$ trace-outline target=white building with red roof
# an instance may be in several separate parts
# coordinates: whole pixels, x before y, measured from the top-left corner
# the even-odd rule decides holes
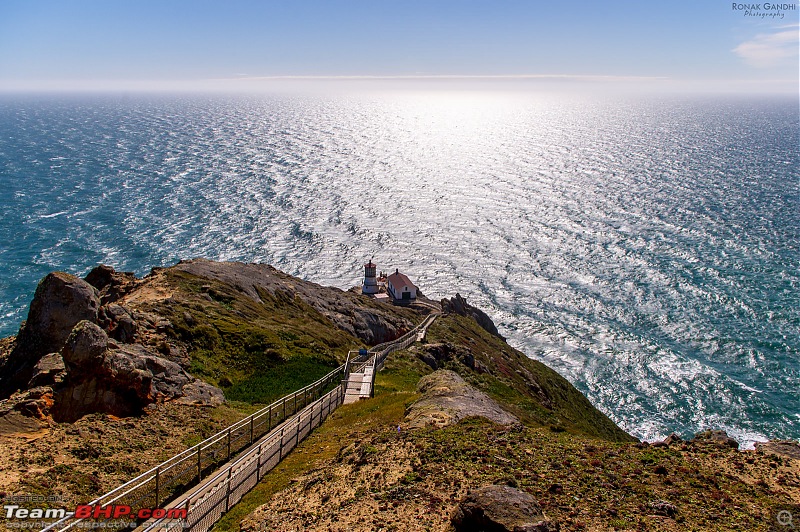
[[[417,296],[417,287],[411,282],[407,276],[399,272],[397,268],[395,272],[387,277],[387,289],[390,295],[396,300],[415,300]]]

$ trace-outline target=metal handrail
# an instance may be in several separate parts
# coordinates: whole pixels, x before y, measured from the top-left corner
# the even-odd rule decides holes
[[[260,479],[262,469],[266,467],[267,471],[276,465],[280,460],[270,466],[270,462],[277,456],[281,457],[291,450],[342,403],[344,395],[343,386],[341,385],[316,401],[310,404],[301,411],[255,443],[241,456],[235,461],[206,481],[203,487],[194,494],[185,495],[172,505],[176,508],[197,509],[210,500],[212,505],[195,520],[185,522],[183,527],[191,532],[196,529],[207,530]],[[151,522],[145,527],[144,532],[156,530],[170,518],[164,517]],[[270,449],[277,444],[277,448],[267,457],[267,461],[262,464],[261,459],[264,449]],[[215,502],[211,499],[225,487],[226,493],[224,498],[220,496]],[[246,490],[241,493],[237,490],[244,485]],[[212,513],[211,523],[204,523]],[[314,411],[319,407],[318,416]],[[251,478],[256,474],[256,482]],[[224,502],[225,510],[220,509]],[[305,417],[307,422],[301,421]]]

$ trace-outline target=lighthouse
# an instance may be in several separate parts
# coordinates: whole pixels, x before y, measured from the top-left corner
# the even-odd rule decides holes
[[[370,260],[364,267],[365,272],[362,287],[362,293],[369,295],[377,294],[379,290],[376,275],[376,265]]]

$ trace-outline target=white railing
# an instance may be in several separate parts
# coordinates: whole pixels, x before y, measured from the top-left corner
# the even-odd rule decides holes
[[[221,470],[205,482],[201,488],[175,501],[171,506],[186,509],[186,517],[179,523],[184,530],[189,532],[209,530],[223,515],[260,481],[263,476],[272,469],[293,449],[308,436],[313,429],[317,427],[343,402],[345,386],[341,385],[326,394],[280,426],[252,446],[234,462]],[[144,532],[159,530],[173,526],[174,519],[162,518],[144,524]]]

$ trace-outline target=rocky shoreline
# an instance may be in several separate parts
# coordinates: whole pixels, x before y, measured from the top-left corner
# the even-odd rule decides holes
[[[433,530],[612,530],[757,529],[769,520],[777,504],[800,504],[800,446],[795,442],[767,442],[750,451],[738,451],[738,443],[722,431],[706,430],[687,442],[674,434],[662,442],[639,442],[622,431],[561,376],[507,345],[488,316],[457,295],[440,303],[445,315],[430,329],[428,341],[392,355],[380,375],[375,399],[341,408],[218,526],[225,530],[351,530],[417,530],[420,523]],[[18,336],[0,340],[0,446],[3,450],[0,496],[27,493],[57,494],[64,507],[85,502],[243,416],[256,407],[343,362],[348,350],[398,338],[417,323],[431,308],[404,308],[376,302],[359,294],[302,281],[266,265],[216,262],[199,259],[155,269],[143,279],[99,265],[83,279],[63,272],[50,273],[40,283]],[[358,505],[373,515],[366,520]]]

